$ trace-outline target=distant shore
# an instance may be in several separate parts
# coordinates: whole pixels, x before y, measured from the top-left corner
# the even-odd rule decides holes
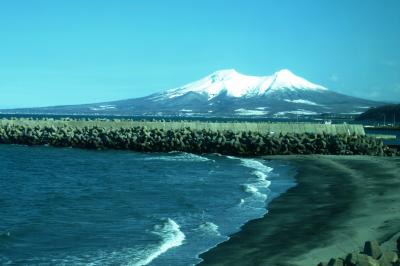
[[[222,243],[215,248],[201,255],[204,260],[200,265],[238,265],[242,266],[251,265],[283,266],[287,265],[312,266],[322,261],[326,262],[333,257],[342,257],[353,251],[360,251],[365,241],[375,239],[382,243],[387,241],[400,232],[400,180],[399,176],[400,164],[400,158],[390,158],[363,156],[329,156],[313,155],[311,156],[275,156],[265,157],[266,160],[280,160],[291,163],[298,168],[297,181],[298,185],[271,202],[268,206],[269,213],[263,218],[254,220],[243,226],[241,231],[233,235],[229,241]]]

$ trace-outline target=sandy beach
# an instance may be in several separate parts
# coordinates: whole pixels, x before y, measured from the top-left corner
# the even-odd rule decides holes
[[[265,157],[266,160],[281,160],[292,164],[297,167],[298,171],[296,178],[298,185],[274,200],[268,206],[269,213],[264,217],[250,222],[243,226],[242,230],[232,236],[230,240],[201,255],[204,260],[200,265],[265,265],[269,266],[278,265],[290,265],[309,266],[316,265],[321,261],[327,261],[333,257],[342,257],[353,251],[359,251],[367,240],[377,239],[380,243],[386,243],[400,232],[400,157],[391,158],[385,157],[351,156],[316,156],[281,156]]]

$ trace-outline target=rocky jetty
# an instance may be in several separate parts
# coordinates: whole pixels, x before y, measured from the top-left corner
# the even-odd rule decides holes
[[[400,236],[397,240],[397,247],[393,247],[391,250],[383,250],[383,249],[376,240],[370,241],[365,242],[363,251],[350,253],[344,258],[333,258],[327,263],[322,262],[317,265],[320,266],[400,266]]]
[[[381,140],[363,135],[354,134],[302,133],[282,133],[242,131],[241,132],[230,130],[193,129],[189,127],[173,129],[153,128],[147,128],[146,126],[118,127],[118,123],[113,122],[113,126],[104,127],[89,123],[44,123],[33,121],[26,123],[4,122],[0,123],[0,143],[5,144],[40,145],[48,145],[58,147],[75,147],[87,149],[117,149],[150,152],[159,152],[180,151],[200,154],[205,153],[218,153],[228,155],[251,156],[274,155],[309,154],[357,155],[393,156],[400,153],[394,149],[385,146]]]

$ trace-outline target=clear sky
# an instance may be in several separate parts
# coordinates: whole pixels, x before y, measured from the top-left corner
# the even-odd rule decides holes
[[[0,0],[0,108],[86,103],[138,97],[179,86],[198,79],[220,69],[233,68],[244,74],[255,75],[269,75],[283,67],[313,82],[321,84],[335,91],[375,100],[400,101],[400,0],[201,0],[195,1],[173,0],[106,0]]]

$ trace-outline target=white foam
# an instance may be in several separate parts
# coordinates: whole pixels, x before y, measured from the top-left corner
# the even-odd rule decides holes
[[[146,265],[152,262],[156,258],[170,249],[181,245],[184,243],[185,237],[184,233],[180,230],[180,226],[172,219],[168,218],[166,222],[162,225],[157,225],[152,233],[161,236],[162,240],[159,246],[149,249],[144,252],[146,256],[139,261],[133,262],[129,265],[135,266],[139,266]]]
[[[145,161],[169,161],[188,162],[197,162],[214,161],[212,160],[202,156],[189,153],[181,152],[171,152],[170,155],[165,156],[161,156],[151,157],[144,158]]]
[[[243,187],[245,192],[249,193],[258,198],[260,198],[264,200],[267,198],[267,195],[260,192],[259,192],[258,188],[251,184],[244,184]]]
[[[199,227],[200,230],[204,232],[209,234],[213,234],[220,235],[219,230],[219,226],[211,222],[203,222]]]
[[[160,225],[156,225],[151,233],[160,237],[159,243],[150,245],[146,247],[130,247],[113,250],[101,250],[91,253],[87,253],[76,256],[67,255],[60,257],[51,258],[51,264],[58,265],[83,265],[87,266],[110,265],[119,265],[142,266],[150,263],[162,254],[175,247],[177,247],[183,244],[185,239],[184,233],[180,229],[180,227],[173,219],[167,218],[164,223]],[[28,260],[33,262],[27,264],[42,264],[37,261],[43,262],[43,264],[48,264],[49,258],[34,257]]]
[[[272,168],[267,166],[260,162],[260,161],[252,159],[241,159],[242,163],[243,166],[256,170],[257,170],[267,175],[269,173],[274,169]]]
[[[258,177],[258,183],[263,186],[267,188],[271,185],[271,181],[267,180],[267,176],[266,174],[262,172],[257,170],[258,171],[254,171],[253,174]]]
[[[267,176],[266,174],[260,171],[257,170],[252,173],[256,176],[257,176],[260,181],[262,181],[266,180]]]
[[[245,199],[240,199],[239,207],[240,206],[241,206],[245,203]]]
[[[253,170],[251,174],[256,178],[248,180],[252,183],[243,184],[242,186],[244,191],[252,195],[253,200],[260,201],[260,200],[264,202],[267,198],[267,192],[263,192],[271,185],[271,181],[267,180],[269,173],[274,169],[265,165],[261,162],[257,160],[253,159],[240,159],[242,165]],[[244,204],[245,200],[241,200],[239,206],[242,206]]]

